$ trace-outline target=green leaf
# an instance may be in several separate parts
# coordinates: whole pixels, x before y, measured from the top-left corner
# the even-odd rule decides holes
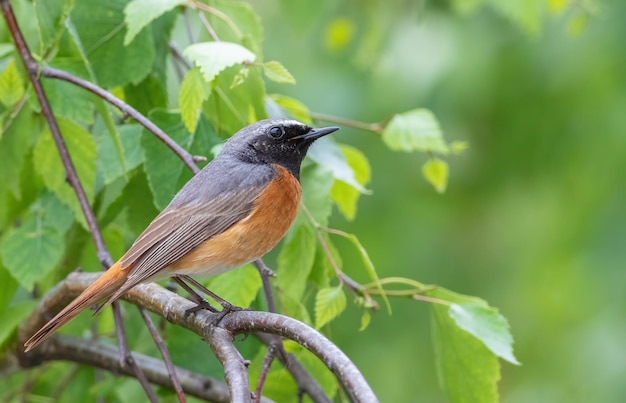
[[[500,378],[500,365],[497,358],[486,346],[483,342],[459,326],[456,320],[452,317],[449,305],[439,304],[431,304],[432,318],[432,332],[437,368],[440,381],[451,402],[455,403],[462,402],[480,402],[490,403],[498,401],[497,383]],[[454,303],[486,307],[487,305],[483,300],[454,293],[445,289],[437,288],[425,293],[430,297]]]
[[[335,271],[330,259],[326,251],[323,247],[317,247],[316,250],[313,268],[309,276],[309,281],[315,284],[317,288],[324,288],[329,286],[330,280],[331,278],[335,278]],[[330,238],[328,233],[325,232],[320,234],[324,241],[329,252],[334,262],[338,268],[342,268],[342,259],[337,249]]]
[[[308,152],[309,157],[318,164],[331,170],[333,178],[343,182],[351,186],[360,192],[367,193],[366,189],[356,179],[354,169],[349,164],[345,156],[336,142],[328,138],[321,138],[315,142]]]
[[[94,130],[94,136],[97,146],[97,163],[98,171],[102,176],[106,185],[110,184],[124,175],[123,168],[119,161],[118,152],[112,136],[109,132],[105,132],[102,127],[98,130]],[[117,129],[123,152],[125,164],[127,171],[131,171],[140,165],[144,160],[143,150],[141,147],[142,126],[138,124],[126,124],[128,125],[117,126]]]
[[[74,215],[71,209],[57,198],[54,193],[44,191],[43,195],[41,196],[39,200],[41,212],[41,216],[46,226],[55,230],[60,234],[66,233],[70,228],[74,220]]]
[[[49,227],[43,226],[36,220],[32,218],[23,223],[21,227],[11,232],[1,243],[1,255],[4,265],[9,273],[27,290],[32,290],[36,282],[52,271],[60,261],[65,247],[64,237]]]
[[[313,266],[315,256],[316,244],[316,239],[311,227],[304,225],[300,225],[290,238],[285,240],[278,257],[278,267],[276,272],[277,276],[275,283],[276,287],[280,289],[294,300],[300,300],[304,293],[308,276]]]
[[[54,192],[60,200],[72,208],[77,219],[85,226],[83,214],[73,189],[66,181],[66,172],[63,166],[53,138],[47,127],[40,137],[34,149],[34,161],[35,169],[48,189]],[[92,137],[81,127],[65,119],[57,119],[63,137],[74,165],[87,196],[88,201],[92,202],[94,197],[96,173],[96,146]]]
[[[18,282],[10,274],[3,265],[0,258],[0,312],[4,312],[6,307],[7,307],[13,298],[14,294],[18,287]]]
[[[0,346],[4,345],[14,332],[31,313],[36,306],[38,301],[27,301],[8,307],[6,311],[0,314],[0,322],[2,325],[0,328]]]
[[[320,289],[317,293],[315,303],[315,327],[318,329],[328,323],[335,318],[345,310],[347,303],[346,297],[342,287],[338,286],[339,287],[333,287]]]
[[[291,74],[280,62],[276,61],[270,61],[263,64],[263,70],[266,77],[271,80],[275,82],[282,83],[295,84],[296,82],[295,78]]]
[[[249,74],[250,69],[246,66],[244,65],[235,76],[232,83],[230,87],[230,89],[232,89],[244,83],[247,78]]]
[[[363,331],[366,330],[369,325],[371,321],[371,315],[369,311],[370,310],[364,310],[361,319],[361,324],[359,330],[359,331]]]
[[[284,117],[291,117],[305,124],[312,124],[312,120],[310,116],[310,111],[303,103],[293,98],[279,94],[272,94],[267,98],[268,109],[277,109],[278,111],[274,113],[268,113],[273,117],[277,118]],[[283,109],[289,116],[288,116],[283,113]]]
[[[124,40],[124,45],[126,46],[131,43],[138,33],[148,24],[166,12],[182,4],[186,3],[186,0],[133,0],[124,7],[125,21],[127,27],[127,31]]]
[[[209,100],[203,104],[203,114],[223,137],[229,137],[244,126],[266,117],[266,113],[264,101],[265,93],[265,85],[259,69],[250,69],[247,79],[241,84],[231,89],[234,79],[241,69],[237,65],[223,70],[215,80],[212,94]]]
[[[144,79],[151,70],[155,57],[155,48],[150,27],[142,30],[128,46],[124,45],[125,30],[126,26],[124,12],[127,2],[126,0],[110,0],[101,2],[79,1],[75,2],[70,16],[88,60],[99,85],[106,88],[121,86],[131,83],[138,83]]]
[[[0,75],[0,102],[7,108],[16,104],[24,95],[24,84],[19,72],[15,64],[14,59],[10,59],[5,68]]]
[[[449,148],[444,139],[438,122],[433,114],[429,110],[423,109],[417,109],[395,115],[385,127],[382,134],[382,139],[390,149],[398,151],[424,151],[444,154],[448,154]]]
[[[199,67],[204,79],[207,83],[211,83],[218,74],[226,68],[239,63],[248,62],[253,62],[256,58],[255,54],[243,46],[236,43],[224,42],[204,42],[190,45],[183,52],[195,65]]]
[[[28,152],[36,141],[41,131],[40,127],[41,121],[40,116],[27,107],[23,107],[13,121],[0,136],[0,182],[18,199],[22,198],[20,186],[20,174],[24,166]]]
[[[426,180],[434,186],[438,193],[444,193],[446,189],[447,185],[448,177],[448,164],[444,161],[437,158],[431,158],[422,166],[422,173]]]
[[[199,115],[203,102],[209,98],[210,92],[210,87],[203,79],[199,68],[196,67],[189,70],[180,86],[179,99],[179,103],[182,119],[187,129],[190,133],[194,133],[196,129]]]
[[[151,133],[144,129],[141,140],[141,144],[145,153],[145,160],[144,167],[154,198],[154,204],[160,210],[164,209],[179,189],[178,181],[184,168],[182,161],[173,152]],[[193,140],[193,135],[186,130],[179,114],[158,110],[148,116],[150,120],[167,133],[173,140],[184,148],[188,148]]]
[[[471,334],[480,340],[496,355],[516,365],[520,364],[513,355],[513,339],[509,329],[509,325],[506,319],[499,313],[497,309],[491,307],[464,303],[466,304],[452,304],[449,309],[450,316],[455,320],[458,326]]]
[[[297,359],[306,369],[309,374],[317,381],[331,401],[346,401],[348,400],[335,399],[338,390],[340,385],[332,371],[328,369],[322,360],[321,360],[307,349],[299,345],[296,346],[301,347],[295,351],[294,354]]]
[[[331,198],[337,205],[340,211],[347,220],[352,220],[356,217],[357,204],[359,197],[362,192],[356,188],[343,181],[336,180],[331,190]],[[355,180],[359,185],[364,186],[370,181],[371,175],[371,169],[368,161],[364,154],[359,150],[353,147],[345,145],[340,145],[341,151],[347,163],[353,171],[353,175]]]
[[[71,0],[57,0],[53,1],[45,0],[35,0],[34,4],[39,32],[40,33],[41,47],[39,54],[46,54],[49,49],[54,46],[66,28],[64,24],[71,9]]]
[[[259,290],[262,286],[261,279],[257,269],[253,266],[249,264],[219,275],[212,279],[209,285],[210,290],[222,298],[237,306],[244,308],[249,307],[255,299]]]
[[[317,164],[312,164],[303,168],[301,173],[302,181],[302,202],[317,223],[323,227],[327,227],[329,218],[332,211],[332,203],[330,197],[330,193],[334,180],[331,169]],[[299,214],[298,221],[303,220],[308,224],[308,216]]]

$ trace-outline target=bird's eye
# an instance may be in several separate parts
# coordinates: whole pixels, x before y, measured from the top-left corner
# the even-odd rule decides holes
[[[273,138],[277,139],[281,138],[284,134],[284,129],[278,126],[274,126],[269,129],[269,133]]]

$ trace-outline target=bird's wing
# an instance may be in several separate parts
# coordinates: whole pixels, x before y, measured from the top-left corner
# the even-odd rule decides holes
[[[256,200],[265,188],[266,181],[261,181],[257,184],[240,187],[230,191],[223,191],[218,194],[207,199],[203,198],[193,199],[180,204],[172,204],[154,219],[120,260],[122,270],[130,269],[127,282],[128,288],[148,279],[153,276],[161,270],[184,256],[197,246],[223,232],[236,223],[246,217],[252,212]]]

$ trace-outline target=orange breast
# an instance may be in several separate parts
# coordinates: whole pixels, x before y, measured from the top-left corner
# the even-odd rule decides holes
[[[262,256],[274,247],[284,235],[294,220],[297,212],[301,194],[300,182],[284,168],[276,164],[279,174],[258,198],[254,210],[250,215],[221,234],[210,239],[197,247],[184,257],[169,266],[167,271],[173,274],[208,275],[214,275],[253,261]]]

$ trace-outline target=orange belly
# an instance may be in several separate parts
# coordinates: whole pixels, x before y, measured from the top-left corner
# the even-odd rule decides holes
[[[256,201],[255,207],[250,215],[220,234],[204,242],[182,258],[172,264],[165,270],[170,275],[177,274],[200,275],[215,275],[258,259],[274,247],[284,235],[296,217],[301,195],[301,189],[299,181],[284,168],[277,165],[278,175]]]

